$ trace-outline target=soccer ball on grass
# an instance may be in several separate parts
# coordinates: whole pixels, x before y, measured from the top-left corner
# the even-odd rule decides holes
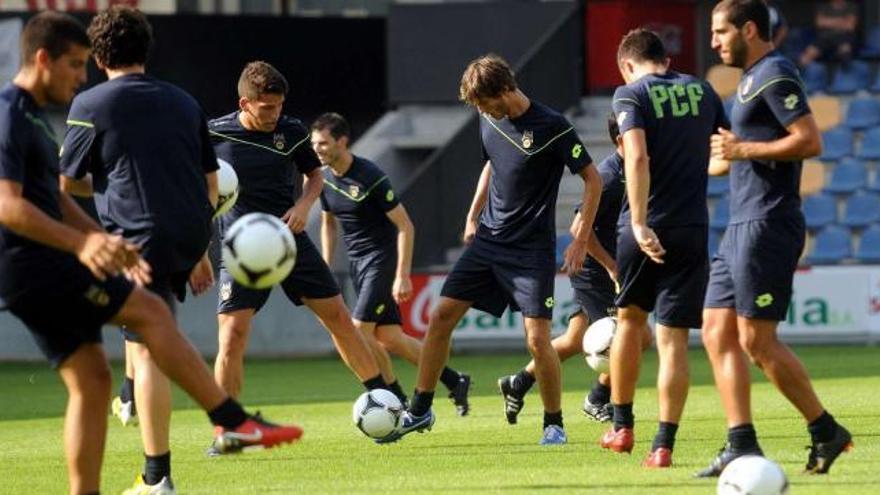
[[[614,335],[616,331],[617,321],[615,317],[606,317],[596,321],[590,325],[585,334],[583,340],[583,348],[586,362],[591,368],[600,373],[607,373],[609,369],[610,350]]]
[[[353,420],[357,427],[367,436],[374,439],[383,439],[394,431],[399,425],[404,407],[400,400],[390,391],[382,389],[377,389],[363,393],[357,400],[352,408]]]

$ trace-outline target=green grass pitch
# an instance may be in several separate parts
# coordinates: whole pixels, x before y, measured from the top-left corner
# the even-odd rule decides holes
[[[361,388],[337,358],[248,362],[243,402],[275,420],[299,422],[307,432],[300,443],[284,448],[213,459],[204,456],[212,432],[206,416],[177,390],[172,429],[173,476],[180,493],[224,494],[229,493],[573,493],[714,494],[715,480],[694,480],[690,475],[710,461],[725,439],[724,419],[703,350],[691,350],[692,386],[671,469],[652,472],[639,467],[656,429],[655,353],[647,353],[635,405],[637,446],[632,456],[603,452],[596,442],[607,426],[588,421],[580,413],[581,402],[594,376],[580,358],[564,363],[564,415],[570,443],[562,447],[539,447],[541,408],[536,389],[529,395],[518,426],[506,425],[495,386],[497,376],[515,371],[525,363],[524,355],[452,357],[451,366],[473,374],[474,384],[471,416],[458,418],[441,385],[435,407],[438,419],[432,433],[410,435],[395,445],[377,446],[362,435],[351,422],[351,407]],[[856,448],[838,460],[829,476],[810,477],[799,474],[806,460],[808,437],[803,423],[791,405],[757,374],[753,392],[756,426],[766,455],[782,465],[792,484],[792,494],[880,493],[880,350],[860,347],[804,347],[796,350],[805,362],[824,403],[853,432]],[[56,375],[43,364],[0,364],[0,492],[14,494],[65,493],[67,484],[61,441],[64,390]],[[143,464],[137,428],[123,428],[113,419],[110,424],[102,478],[103,493],[116,494],[129,486]],[[406,389],[412,389],[415,371],[409,364],[395,362]],[[113,371],[117,382],[122,374],[117,366]]]

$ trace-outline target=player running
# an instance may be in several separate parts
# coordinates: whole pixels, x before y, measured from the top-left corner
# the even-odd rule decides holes
[[[584,336],[590,324],[608,316],[616,316],[617,309],[614,305],[617,266],[613,255],[616,251],[617,223],[625,190],[625,182],[623,174],[623,146],[616,120],[612,115],[607,122],[609,134],[616,150],[599,164],[597,169],[602,181],[602,192],[588,246],[588,256],[582,271],[569,277],[577,306],[576,311],[570,316],[566,332],[551,342],[562,362],[581,353]],[[516,424],[518,415],[524,406],[524,398],[535,382],[535,367],[533,359],[516,374],[503,377],[498,380],[498,388],[505,401],[505,415],[509,424]],[[601,373],[590,391],[584,399],[583,412],[587,417],[600,422],[611,421],[610,378],[607,373]],[[651,341],[650,328],[646,325],[642,342],[645,348],[649,346]],[[574,225],[578,223],[580,219],[574,218]]]
[[[727,418],[728,442],[708,468],[697,474],[702,477],[717,476],[731,460],[746,454],[761,454],[751,414],[748,356],[805,418],[812,441],[805,472],[819,475],[827,472],[840,454],[852,446],[852,435],[823,408],[804,367],[789,347],[777,339],[777,322],[784,320],[792,295],[793,276],[805,241],[805,223],[800,207],[799,186],[802,160],[821,154],[821,138],[795,65],[777,52],[769,38],[769,12],[762,0],[725,0],[715,6],[712,18],[712,45],[726,65],[744,69],[733,106],[731,131],[720,129],[712,138],[712,157],[730,161],[731,219],[712,264],[704,314],[703,338]]]
[[[217,428],[215,443],[219,450],[229,452],[256,445],[268,447],[298,439],[303,430],[292,426],[275,426],[248,415],[241,406],[219,388],[198,353],[180,333],[169,310],[160,298],[119,275],[124,272],[139,282],[150,282],[150,266],[137,254],[138,248],[118,235],[108,234],[59,188],[59,144],[43,110],[47,104],[68,105],[78,87],[85,82],[91,43],[82,25],[70,15],[46,11],[31,18],[24,27],[21,39],[22,66],[12,83],[0,89],[0,297],[5,307],[25,324],[65,384],[69,395],[63,431],[71,494],[98,493],[112,377],[101,343],[101,326],[106,323],[122,325],[141,336],[159,368],[169,376],[205,410]]]
[[[701,301],[705,294],[708,270],[708,216],[706,194],[710,151],[709,141],[714,129],[728,126],[720,98],[708,84],[692,76],[671,70],[666,50],[658,35],[646,29],[635,29],[623,37],[616,56],[625,84],[615,91],[613,106],[623,139],[627,193],[619,221],[617,260],[620,288],[616,301],[618,308],[618,327],[611,349],[610,365],[612,388],[613,426],[600,440],[600,446],[618,452],[631,452],[634,442],[633,400],[640,366],[643,329],[652,310],[655,314],[658,356],[659,427],[644,467],[661,468],[671,466],[676,433],[682,416],[689,385],[687,354],[689,329],[701,327]]]
[[[550,338],[555,272],[555,204],[564,167],[583,178],[585,184],[581,216],[573,226],[575,238],[565,252],[564,268],[570,273],[580,272],[583,264],[602,185],[591,159],[572,126],[562,115],[525,95],[518,87],[509,64],[497,55],[486,55],[471,62],[462,76],[459,98],[481,111],[480,122],[485,165],[479,181],[489,183],[489,188],[478,186],[466,225],[466,249],[447,277],[438,303],[432,312],[420,360],[417,385],[410,409],[403,415],[401,428],[386,441],[393,441],[408,433],[430,429],[435,420],[431,408],[436,384],[448,356],[451,334],[460,319],[471,306],[499,317],[508,306],[523,313],[528,348],[533,357],[545,412],[542,445],[564,444],[568,441],[562,424],[560,362]]]
[[[330,266],[335,251],[337,218],[341,225],[357,297],[353,313],[354,324],[369,343],[386,382],[403,403],[407,404],[407,397],[394,375],[388,352],[392,352],[417,365],[422,346],[420,341],[403,333],[398,305],[413,296],[410,275],[414,237],[414,229],[406,210],[395,194],[389,179],[375,164],[349,152],[350,128],[345,119],[336,113],[325,113],[311,125],[311,143],[324,168],[324,186],[320,197],[322,208],[321,241],[323,259]],[[466,416],[469,410],[468,394],[471,382],[469,376],[444,366],[440,379],[448,389],[459,415]]]

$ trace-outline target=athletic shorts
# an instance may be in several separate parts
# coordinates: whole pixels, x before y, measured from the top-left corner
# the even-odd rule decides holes
[[[702,327],[702,312],[708,275],[707,226],[659,227],[654,229],[666,253],[663,257],[665,263],[659,264],[652,261],[642,252],[634,238],[632,228],[627,225],[618,231],[617,261],[620,285],[620,291],[615,302],[619,308],[634,305],[647,312],[654,312],[657,323],[668,327],[697,328]]]
[[[172,314],[176,314],[176,301],[183,302],[185,298],[187,285],[189,278],[189,272],[179,272],[174,274],[166,276],[160,275],[153,275],[153,281],[146,288],[153,293],[159,296],[168,306]],[[142,337],[137,333],[127,329],[126,327],[121,327],[120,330],[124,339],[129,342],[139,343],[143,343]]]
[[[781,321],[785,319],[792,295],[793,277],[804,246],[806,229],[802,218],[755,220],[729,225],[722,239],[717,253],[712,260],[709,284],[705,300],[705,308],[734,308],[739,316],[748,318]]]
[[[387,325],[401,325],[401,318],[399,308],[392,295],[396,269],[396,258],[386,260],[377,260],[373,259],[361,260],[351,260],[350,265],[350,271],[357,297],[357,301],[352,311],[353,318],[362,322],[374,323],[378,326]]]
[[[303,299],[324,299],[340,295],[339,286],[316,248],[305,233],[295,235],[297,250],[297,257],[295,265],[288,277],[279,284],[289,300],[298,306],[303,304]],[[253,309],[258,312],[268,299],[271,289],[249,289],[237,283],[229,272],[221,266],[219,277],[220,281],[218,313],[226,313],[243,309]]]
[[[614,284],[607,272],[592,278],[589,284],[581,284],[573,287],[574,300],[578,306],[578,310],[573,314],[582,313],[586,315],[590,323],[609,316],[615,316],[617,311],[615,304],[615,289]]]
[[[101,329],[103,325],[110,321],[121,309],[135,286],[122,276],[110,277],[103,281],[96,279],[87,268],[74,257],[63,253],[59,253],[44,261],[46,267],[50,266],[54,284],[47,286],[29,288],[9,302],[7,309],[24,323],[53,367],[57,368],[83,344],[102,343]]]
[[[499,317],[508,306],[514,311],[521,311],[524,317],[551,319],[554,305],[555,251],[541,251],[514,248],[485,240],[478,236],[465,250],[448,275],[441,291],[442,296],[473,303],[473,307]]]

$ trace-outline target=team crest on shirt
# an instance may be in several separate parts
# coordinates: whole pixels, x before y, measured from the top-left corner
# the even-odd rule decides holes
[[[354,184],[349,186],[349,194],[352,198],[356,198],[358,197],[360,193],[360,189],[358,185]]]
[[[744,96],[748,94],[753,84],[754,80],[754,76],[749,76],[745,81],[744,85],[742,86],[741,93]]]
[[[533,131],[529,130],[525,130],[522,134],[521,142],[523,147],[527,149],[531,147],[534,141]]]
[[[275,133],[273,137],[273,141],[275,148],[279,150],[283,150],[286,144],[285,137],[283,133]]]

